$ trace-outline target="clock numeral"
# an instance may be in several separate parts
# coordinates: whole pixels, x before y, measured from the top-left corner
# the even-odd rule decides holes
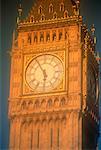
[[[36,79],[33,79],[28,83],[32,84],[30,83],[36,81],[34,80]]]
[[[39,81],[37,84],[38,85],[36,85],[34,90],[36,90],[38,87],[40,83]]]
[[[50,80],[49,84],[50,83],[53,88],[55,87],[53,85]]]
[[[50,62],[51,65],[51,63],[54,59],[54,58],[53,56]]]

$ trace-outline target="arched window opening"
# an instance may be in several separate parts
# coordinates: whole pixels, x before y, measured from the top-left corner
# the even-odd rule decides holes
[[[57,18],[57,14],[56,11],[53,15],[53,19],[56,19]]]
[[[64,14],[64,18],[68,18],[68,11],[65,11]]]
[[[52,101],[53,100],[49,99],[48,104],[48,108],[51,108],[52,106]]]
[[[28,42],[30,45],[32,41],[32,37],[31,33],[28,33]]]
[[[34,106],[36,107],[34,108],[39,108],[39,101],[37,99]]]
[[[26,109],[26,103],[25,100],[22,104],[22,109]]]
[[[49,13],[53,13],[53,5],[51,3],[49,6]]]
[[[34,17],[32,15],[30,18],[30,22],[34,22]]]
[[[56,32],[53,33],[53,38],[52,38],[54,42],[56,39]]]
[[[65,33],[65,41],[67,38],[67,30]]]
[[[37,43],[38,39],[37,35],[38,34],[34,33],[34,42]]]
[[[44,41],[44,37],[43,33],[40,33],[40,42],[43,42]]]
[[[61,106],[63,106],[67,103],[66,102],[65,98],[62,98],[61,101]]]
[[[64,10],[64,3],[61,3],[60,6],[60,11],[63,12]]]
[[[47,32],[46,39],[47,42],[50,41],[50,34],[48,33]]]
[[[45,20],[45,16],[46,15],[42,14],[41,19],[43,22]]]
[[[62,40],[62,32],[60,32],[59,35],[59,40]]]
[[[38,13],[41,14],[42,12],[42,6],[40,6],[38,10]]]

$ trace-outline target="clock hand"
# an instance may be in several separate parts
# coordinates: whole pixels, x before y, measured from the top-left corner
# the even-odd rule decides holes
[[[42,67],[37,59],[36,60],[39,66],[43,73],[44,79],[42,80],[46,80],[47,77],[46,70],[42,68]]]
[[[43,85],[43,89],[45,92],[45,88],[46,80],[44,77],[43,81],[44,80]]]
[[[37,62],[39,66],[43,73],[43,69],[38,60],[36,58],[36,62]]]
[[[44,68],[43,72],[44,78],[43,80],[45,81],[47,77],[46,70]]]

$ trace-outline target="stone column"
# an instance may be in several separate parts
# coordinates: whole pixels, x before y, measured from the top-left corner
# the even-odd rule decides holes
[[[50,118],[47,124],[47,148],[48,150],[52,150],[53,144],[53,128],[52,124],[53,126],[53,122],[52,118]]]
[[[73,122],[72,111],[70,112],[68,112],[67,116],[68,120],[67,118],[68,121],[66,126],[67,132],[67,142],[68,140],[67,150],[72,150],[73,144],[73,138],[72,140],[73,136],[72,137],[73,133],[72,135],[73,131]]]
[[[60,142],[59,140],[60,136],[59,138],[60,134],[59,123],[59,119],[57,118],[55,118],[53,128],[53,150],[59,150],[59,142]]]
[[[77,149],[81,150],[82,148],[82,139],[83,141],[82,136],[82,129],[83,131],[82,124],[82,116],[79,112],[78,121],[78,139],[79,137],[78,144],[79,148]]]
[[[33,127],[33,149],[35,150],[39,150],[40,148],[40,139],[41,141],[40,136],[40,120],[36,120]]]
[[[14,149],[15,145],[15,119],[13,117],[10,122],[10,140],[9,149]]]
[[[68,148],[68,141],[69,131],[67,127],[68,127],[68,120],[65,119],[67,118],[62,118],[60,124],[60,145],[59,146],[60,150],[63,149],[63,150],[67,150]]]
[[[33,133],[32,126],[33,128],[33,122],[31,120],[28,125],[28,150],[31,150],[32,149],[32,145]]]
[[[22,123],[21,128],[20,141],[20,150],[27,150],[28,148],[28,122],[24,121],[26,122]]]
[[[19,118],[17,118],[16,122],[16,126],[15,135],[16,133],[15,139],[16,141],[15,146],[15,150],[19,150],[20,144],[20,139],[21,125],[21,119]]]
[[[46,120],[42,120],[42,122],[40,128],[40,150],[47,150],[46,146],[47,144],[47,139],[46,141],[47,137],[47,124]]]
[[[56,121],[54,117],[53,124],[53,149],[51,150],[56,150],[57,148],[57,130]]]
[[[35,149],[37,144],[36,145],[37,141],[36,137],[37,138],[36,128],[35,119],[33,122],[32,133],[33,131],[32,144],[32,150]]]

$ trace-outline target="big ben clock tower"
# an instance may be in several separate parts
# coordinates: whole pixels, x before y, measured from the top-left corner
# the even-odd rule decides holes
[[[9,148],[17,150],[78,150],[87,149],[92,150],[96,149],[99,123],[98,114],[98,84],[99,66],[96,57],[95,46],[94,25],[89,33],[87,27],[83,24],[82,19],[79,13],[79,0],[37,0],[34,4],[25,20],[20,18],[22,10],[20,6],[19,11],[19,17],[17,23],[17,38],[13,37],[12,51],[11,56],[11,76],[10,83],[9,106],[10,130],[10,141]]]

